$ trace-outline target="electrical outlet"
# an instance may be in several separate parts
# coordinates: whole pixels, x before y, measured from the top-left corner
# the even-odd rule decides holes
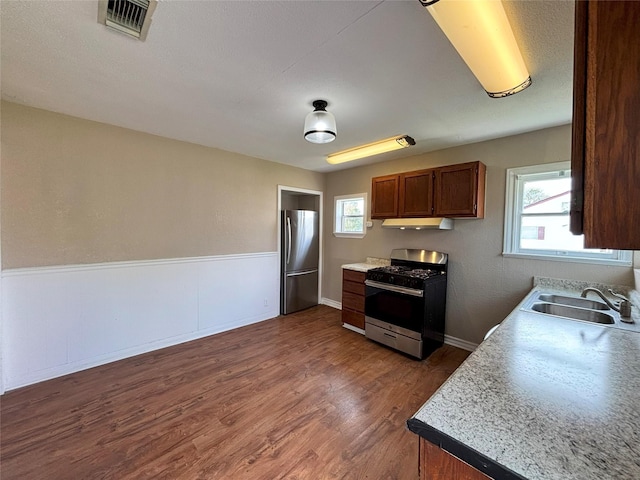
[[[268,299],[265,298],[263,304],[264,307],[268,307],[269,306],[268,303]]]

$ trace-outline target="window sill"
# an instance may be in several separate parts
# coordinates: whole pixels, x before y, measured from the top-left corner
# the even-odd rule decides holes
[[[535,260],[564,262],[569,263],[579,263],[590,264],[605,265],[623,267],[632,267],[632,259],[630,255],[628,259],[626,258],[616,260],[612,259],[600,259],[568,256],[564,257],[549,255],[526,253],[510,253],[502,252],[503,257],[512,258],[519,258]]]
[[[356,238],[360,239],[365,237],[366,233],[349,233],[337,232],[333,232],[333,236],[340,238]]]

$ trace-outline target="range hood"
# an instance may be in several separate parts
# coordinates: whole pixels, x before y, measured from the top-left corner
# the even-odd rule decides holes
[[[387,219],[383,221],[382,226],[384,228],[391,228],[415,230],[430,229],[448,230],[453,229],[453,219],[449,218],[399,218],[395,219]]]

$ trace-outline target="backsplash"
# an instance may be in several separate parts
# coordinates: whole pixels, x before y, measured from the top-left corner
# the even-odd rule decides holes
[[[534,288],[535,287],[558,289],[566,290],[581,291],[589,287],[596,288],[608,294],[607,290],[611,289],[618,293],[629,297],[633,290],[633,287],[620,285],[609,285],[596,282],[592,282],[576,280],[560,279],[546,277],[534,276],[533,281]]]
[[[375,257],[367,257],[366,259],[366,263],[369,264],[382,266],[386,266],[390,265],[390,259],[381,258]]]

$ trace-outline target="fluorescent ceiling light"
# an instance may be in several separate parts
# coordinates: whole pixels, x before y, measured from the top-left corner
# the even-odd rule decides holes
[[[531,84],[531,79],[517,44],[503,6],[501,0],[418,0],[424,5],[491,98],[500,98],[520,92]]]
[[[372,156],[399,149],[406,148],[415,144],[415,140],[407,135],[401,135],[364,145],[341,151],[327,156],[328,163],[333,164],[337,164]]]

